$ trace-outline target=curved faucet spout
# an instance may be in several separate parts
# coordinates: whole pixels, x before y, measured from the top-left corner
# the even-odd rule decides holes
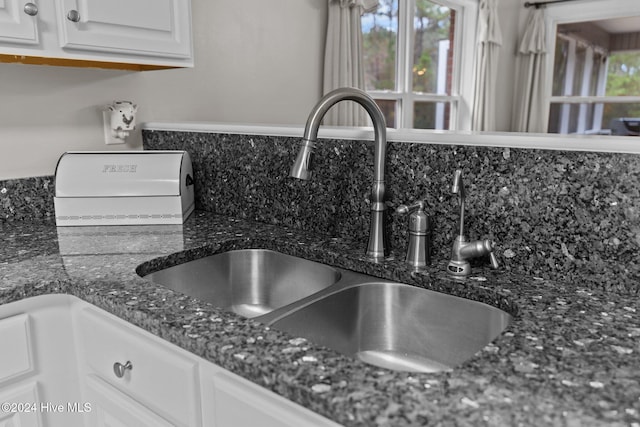
[[[386,125],[383,113],[373,99],[363,91],[355,88],[339,88],[325,95],[316,105],[309,114],[299,152],[291,169],[290,176],[301,179],[309,179],[312,171],[312,161],[319,128],[323,118],[329,109],[338,102],[348,100],[360,104],[367,112],[373,123],[375,138],[374,165],[374,175],[371,193],[371,224],[369,240],[366,255],[376,261],[381,261],[388,253],[387,239],[384,231],[385,193]]]
[[[459,232],[459,236],[464,236],[464,219],[465,203],[466,197],[462,175],[462,170],[456,170],[454,176],[454,180],[451,188],[453,194],[458,194],[460,203],[460,215]]]

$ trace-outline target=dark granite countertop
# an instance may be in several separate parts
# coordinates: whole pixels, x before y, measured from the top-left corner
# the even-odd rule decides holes
[[[640,426],[640,302],[616,293],[603,294],[580,285],[588,278],[579,276],[557,282],[512,273],[477,270],[472,277],[462,281],[446,277],[442,259],[426,274],[415,276],[398,260],[374,265],[363,258],[361,245],[335,238],[312,236],[294,230],[197,211],[183,226],[90,227],[57,229],[52,222],[17,221],[0,224],[3,245],[0,249],[0,304],[42,294],[65,293],[77,296],[226,369],[346,426],[492,425]],[[432,374],[401,373],[374,367],[304,341],[156,285],[138,275],[181,262],[230,249],[253,247],[268,248],[337,266],[485,302],[512,313],[514,320],[503,334],[467,362],[451,371]]]

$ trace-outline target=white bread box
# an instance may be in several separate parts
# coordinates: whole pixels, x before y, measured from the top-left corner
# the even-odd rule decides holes
[[[57,226],[169,224],[182,224],[194,209],[194,187],[192,166],[189,154],[184,151],[78,151],[64,153],[58,161],[55,176],[55,193],[54,202]]]

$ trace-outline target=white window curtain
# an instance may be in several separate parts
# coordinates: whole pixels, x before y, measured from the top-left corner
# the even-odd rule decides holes
[[[476,74],[472,120],[472,130],[483,131],[496,131],[495,101],[497,88],[497,69],[500,50],[502,43],[502,35],[499,22],[497,6],[497,0],[480,0],[479,7],[477,44],[475,76]]]
[[[362,43],[361,16],[364,12],[375,10],[378,5],[378,0],[328,0],[328,20],[325,50],[323,91],[325,94],[340,87],[352,87],[364,90],[364,77]],[[367,122],[364,110],[358,104],[351,102],[340,102],[328,111],[324,120],[324,124],[342,126],[365,126]]]
[[[543,9],[532,9],[529,13],[526,26],[518,49],[517,74],[516,85],[514,89],[514,109],[511,130],[519,132],[527,132],[546,133],[548,109],[544,104],[544,99],[546,56],[546,35]]]

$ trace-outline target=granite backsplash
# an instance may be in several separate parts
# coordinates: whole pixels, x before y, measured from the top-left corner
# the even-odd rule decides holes
[[[54,176],[44,176],[42,177],[37,177],[7,180],[0,180],[0,224],[8,221],[23,220],[34,221],[53,220],[55,217],[54,202],[53,201],[55,193],[54,180]]]
[[[571,281],[578,270],[592,278],[583,286],[632,295],[640,294],[640,156],[627,154],[389,142],[387,158],[388,216],[392,248],[396,256],[403,256],[407,240],[407,217],[393,213],[398,205],[422,199],[427,202],[431,223],[433,265],[440,269],[450,257],[451,244],[458,231],[459,203],[451,188],[454,171],[461,168],[467,196],[465,222],[466,234],[471,239],[491,239],[495,241],[501,268],[537,277]],[[180,149],[190,152],[194,167],[197,209],[330,235],[353,238],[365,249],[369,225],[368,196],[372,180],[373,142],[323,139],[316,149],[314,177],[307,182],[287,177],[299,142],[298,138],[212,133],[143,130],[144,149]],[[17,220],[52,220],[53,216],[54,177],[35,177],[23,179],[0,181],[0,223]]]
[[[491,239],[495,241],[501,268],[538,277],[570,281],[578,270],[589,274],[591,288],[637,295],[640,291],[640,156],[627,154],[389,142],[387,159],[387,195],[392,248],[397,256],[402,256],[407,240],[407,217],[393,213],[398,205],[422,199],[427,202],[432,228],[432,261],[438,265],[449,258],[452,242],[458,232],[459,208],[457,196],[450,192],[454,171],[461,168],[467,196],[465,222],[467,236],[471,239]],[[308,182],[287,177],[299,143],[298,138],[212,133],[143,130],[144,149],[181,149],[190,153],[194,167],[197,209],[359,240],[364,251],[369,227],[368,196],[372,182],[373,142],[323,139],[316,149],[314,176]]]

